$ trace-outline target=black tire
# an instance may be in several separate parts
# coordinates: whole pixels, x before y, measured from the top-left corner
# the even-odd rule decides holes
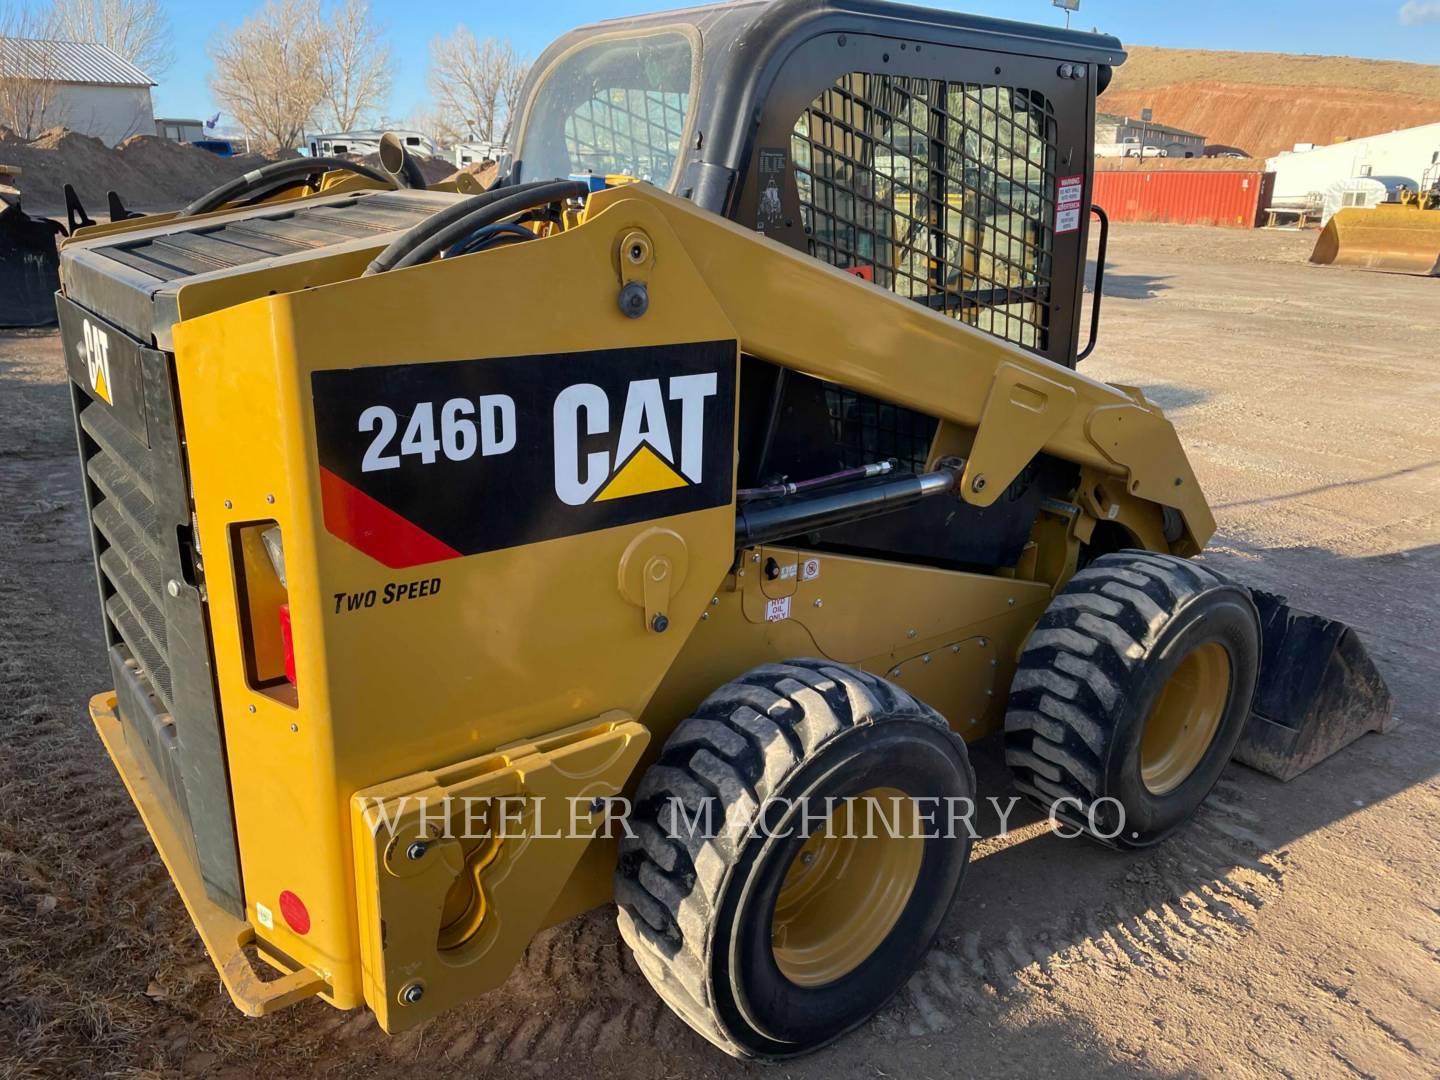
[[[1189,819],[1214,786],[1230,758],[1247,721],[1258,675],[1261,634],[1259,618],[1248,591],[1209,569],[1187,560],[1143,551],[1124,551],[1102,556],[1074,576],[1038,622],[1023,651],[1012,686],[1005,724],[1006,757],[1018,789],[1055,817],[1116,848],[1141,848],[1157,843]],[[1178,671],[1193,681],[1195,671],[1220,671],[1228,667],[1228,688],[1212,677],[1206,684],[1216,688],[1208,719],[1193,726],[1210,738],[1187,736],[1194,759],[1187,772],[1184,756],[1165,773],[1166,758],[1145,742],[1147,725],[1161,723],[1156,705]],[[1168,784],[1146,779],[1159,774]]]
[[[964,743],[936,712],[884,680],[825,660],[803,659],[759,667],[713,693],[673,734],[639,785],[630,822],[637,835],[622,840],[615,882],[621,932],[654,990],[696,1031],[731,1055],[776,1060],[811,1052],[864,1022],[904,985],[929,948],[957,893],[970,850],[968,833],[949,840],[943,826],[914,841],[918,864],[913,886],[891,928],[852,970],[819,984],[798,985],[782,972],[771,938],[776,897],[806,838],[787,834],[785,807],[804,806],[821,815],[825,797],[841,799],[881,786],[915,798],[974,799],[975,784]],[[689,834],[678,816],[681,806],[692,821],[708,804],[718,824],[727,819],[740,827]]]

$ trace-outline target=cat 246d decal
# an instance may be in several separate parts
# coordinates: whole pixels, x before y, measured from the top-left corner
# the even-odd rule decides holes
[[[403,568],[728,504],[732,499],[734,401],[738,344],[727,341],[622,350],[398,365],[314,372],[312,386],[325,523],[329,532],[391,568]]]

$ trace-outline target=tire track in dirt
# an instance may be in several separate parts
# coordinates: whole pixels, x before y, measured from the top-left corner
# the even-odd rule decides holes
[[[1119,895],[1097,908],[1072,911],[1042,925],[1008,928],[1002,936],[985,939],[975,930],[936,945],[897,1002],[882,1017],[879,1029],[895,1038],[935,1035],[954,1026],[953,1015],[979,1007],[996,1009],[1013,995],[1047,991],[1072,976],[1121,978],[1136,967],[1173,975],[1199,952],[1254,929],[1255,915],[1284,888],[1287,855],[1273,852],[1258,830],[1259,816],[1245,807],[1241,789],[1224,781],[1188,826],[1153,850],[1131,856],[1137,862],[1118,886]]]

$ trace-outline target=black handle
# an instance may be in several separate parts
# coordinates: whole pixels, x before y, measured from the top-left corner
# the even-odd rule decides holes
[[[1077,356],[1077,365],[1092,353],[1097,344],[1106,256],[1108,245],[1109,219],[1105,211],[1099,205],[1092,205],[1091,212],[1099,219],[1100,229],[1092,307],[1090,333],[1088,344]]]

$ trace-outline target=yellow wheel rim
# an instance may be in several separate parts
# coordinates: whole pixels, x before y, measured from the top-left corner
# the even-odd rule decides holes
[[[1141,743],[1141,776],[1146,788],[1154,795],[1163,795],[1179,787],[1193,772],[1209,749],[1229,699],[1231,672],[1229,655],[1220,644],[1210,641],[1187,655],[1162,689],[1146,721]]]
[[[834,982],[859,967],[888,936],[911,899],[924,855],[924,837],[917,825],[914,800],[893,788],[875,788],[837,805],[824,830],[813,834],[791,863],[777,899],[772,922],[772,949],[779,969],[792,983],[810,988]]]

